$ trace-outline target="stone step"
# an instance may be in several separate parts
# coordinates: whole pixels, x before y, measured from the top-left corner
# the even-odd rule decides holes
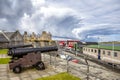
[[[0,58],[9,58],[11,57],[6,54],[0,54]]]

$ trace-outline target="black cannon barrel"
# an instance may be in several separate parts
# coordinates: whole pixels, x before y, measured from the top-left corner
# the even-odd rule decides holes
[[[58,47],[56,46],[52,46],[54,47],[48,47],[34,48],[21,48],[13,49],[8,52],[8,55],[11,56],[17,57],[28,54],[28,53],[37,52],[41,52],[42,53],[43,52],[56,51],[58,50]]]
[[[24,45],[20,44],[20,45],[9,46],[6,48],[11,49],[21,48],[28,47],[33,47],[33,45],[32,44],[28,44]]]

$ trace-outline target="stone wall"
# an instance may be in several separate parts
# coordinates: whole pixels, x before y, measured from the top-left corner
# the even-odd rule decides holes
[[[49,46],[55,45],[55,41],[52,40],[52,36],[50,32],[47,33],[46,31],[43,31],[41,35],[39,34],[35,34],[33,31],[32,34],[28,34],[27,32],[24,32],[23,38],[24,40],[24,44],[33,44],[35,48],[36,47],[40,47]]]
[[[106,62],[116,63],[116,64],[120,63],[120,51],[116,51],[104,49],[92,48],[87,47],[83,47],[83,53],[95,58],[99,58],[97,57],[100,55],[101,60],[108,61]],[[98,50],[100,50],[100,53],[99,51],[100,54],[98,54]]]

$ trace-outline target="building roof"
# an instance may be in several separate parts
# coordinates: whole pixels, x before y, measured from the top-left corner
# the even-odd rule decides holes
[[[1,30],[0,35],[0,42],[8,42],[13,38],[15,37],[13,36],[17,36],[15,35],[20,34],[22,36],[19,31],[11,32],[2,32]]]
[[[87,45],[97,45],[99,43],[97,42],[82,42],[82,44]]]
[[[11,37],[15,32],[4,32],[6,36],[10,39]]]
[[[1,44],[3,42],[9,42],[9,41],[3,33],[1,31],[0,36],[0,40]]]
[[[99,49],[97,48],[101,49],[112,50],[116,51],[120,51],[120,46],[114,46],[114,49],[113,46],[108,46],[98,45],[100,46],[96,45],[90,45],[85,47],[91,48],[95,48]]]
[[[67,42],[80,42],[80,40],[67,40]]]
[[[21,34],[18,30],[16,31],[15,31],[11,37],[12,38],[14,38],[18,33],[23,39],[23,35],[21,35]]]

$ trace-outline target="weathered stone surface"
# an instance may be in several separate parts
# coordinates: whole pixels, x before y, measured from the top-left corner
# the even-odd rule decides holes
[[[1,75],[0,80],[8,80],[8,77],[4,76],[2,76]]]
[[[8,64],[0,64],[0,69],[3,68],[1,69],[6,69],[8,66]]]
[[[7,76],[7,72],[2,72],[1,71],[0,76]]]
[[[39,74],[35,74],[31,75],[32,79],[36,79],[40,77]]]
[[[53,75],[56,74],[56,73],[52,71],[47,73],[51,74],[49,75]]]
[[[27,77],[23,78],[21,79],[23,80],[33,80],[31,78]]]
[[[22,73],[18,74],[13,73],[12,70],[9,70],[8,65],[9,64],[0,64],[0,80],[34,80],[41,77],[49,76],[55,74],[58,74],[56,73],[55,73],[55,69],[51,67],[53,66],[51,66],[47,65],[46,69],[44,70],[37,70],[33,68],[34,69],[28,69],[23,71]]]
[[[44,77],[51,76],[47,74],[46,74],[41,76]]]
[[[20,80],[20,78],[18,77],[14,77],[10,78],[10,80]]]
[[[50,63],[49,60],[49,55],[46,55],[45,60],[48,61],[44,64],[47,66],[45,70],[37,70],[33,68],[31,69],[27,69],[22,72],[23,73],[17,74],[13,73],[12,70],[9,70],[8,65],[9,64],[3,64],[1,65],[0,63],[0,80],[35,80],[37,78],[45,77],[47,76],[54,75],[58,73],[67,71],[66,68],[67,70],[65,63],[66,65],[66,61],[58,58],[55,59],[57,59],[57,63],[56,64],[58,65],[51,64],[53,65],[48,64]],[[90,62],[91,65],[95,65],[97,67],[90,67],[90,73],[94,74],[96,77],[92,76],[90,76],[90,79],[93,80],[99,79],[100,78],[96,78],[99,76],[101,78],[106,78],[103,80],[120,80],[120,74],[114,72],[110,70],[109,70],[106,68],[103,69],[103,67],[94,63]],[[69,62],[69,67],[70,67],[68,71],[69,71],[69,73],[75,76],[79,77],[84,80],[86,79],[87,75],[86,76],[87,66],[83,64],[78,64],[71,62]],[[54,62],[54,57],[53,60]]]
[[[20,77],[23,79],[30,76],[29,75],[28,73],[22,73],[21,72]]]
[[[10,78],[19,76],[19,74],[16,74],[12,72],[9,72],[8,75]]]

